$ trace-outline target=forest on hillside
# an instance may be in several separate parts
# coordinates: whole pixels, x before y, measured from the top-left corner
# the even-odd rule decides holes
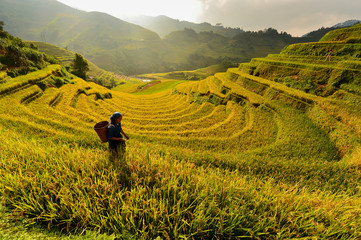
[[[170,21],[177,26],[173,29],[179,29],[179,25],[190,26],[169,33],[161,38],[158,34],[138,25],[132,24],[103,13],[91,12],[86,12],[71,8],[54,0],[5,0],[0,2],[0,20],[5,23],[5,30],[12,34],[25,40],[47,42],[81,54],[95,64],[106,70],[127,75],[155,72],[166,72],[178,70],[192,70],[218,63],[231,62],[233,65],[249,61],[255,57],[264,57],[268,54],[280,52],[286,45],[298,42],[310,42],[319,40],[320,35],[315,33],[302,37],[294,37],[284,32],[279,33],[276,29],[270,28],[258,31],[247,31],[219,26],[210,26],[206,24],[186,24],[165,18],[160,18],[161,21]],[[323,35],[326,31],[321,31]]]

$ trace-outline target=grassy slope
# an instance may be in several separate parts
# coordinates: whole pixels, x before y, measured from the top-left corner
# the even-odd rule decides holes
[[[199,69],[192,71],[177,71],[165,73],[157,73],[145,74],[137,75],[137,78],[127,79],[126,84],[122,84],[112,89],[112,90],[130,93],[141,94],[149,94],[154,93],[175,87],[178,84],[184,79],[189,80],[198,80],[203,79],[216,73],[225,71],[227,69],[222,65],[213,65],[208,67]],[[157,81],[161,80],[162,84],[155,86],[145,90],[143,89],[147,82],[143,82],[141,79],[148,81]]]
[[[151,94],[161,92],[169,89],[173,89],[176,86],[184,81],[165,80],[161,81],[157,81],[149,87],[145,86],[146,88],[143,90],[135,93],[136,95],[140,95]]]
[[[89,70],[87,73],[88,78],[92,81],[97,83],[101,85],[111,87],[112,83],[117,84],[124,83],[124,81],[129,79],[128,77],[121,75],[116,75],[112,73],[100,68],[93,63],[87,60],[89,66]],[[40,42],[28,41],[28,43],[31,43],[38,47],[39,51],[43,52],[49,55],[52,55],[56,57],[66,66],[70,66],[74,58],[75,53],[67,50],[63,48],[44,42]]]
[[[58,66],[49,66],[46,75],[35,73],[14,79],[1,75],[8,82],[0,84],[0,141],[0,180],[2,203],[13,210],[13,214],[27,216],[30,222],[43,223],[53,229],[81,233],[85,228],[122,237],[176,239],[183,238],[208,239],[212,237],[223,238],[238,238],[288,239],[293,238],[356,239],[361,237],[359,207],[361,203],[360,184],[360,108],[352,104],[361,100],[358,94],[339,85],[334,85],[333,95],[318,96],[270,79],[261,77],[268,72],[261,70],[257,62],[216,74],[200,81],[184,82],[170,89],[163,83],[148,89],[153,94],[137,95],[112,91],[79,79],[73,79],[74,83],[40,90],[36,83],[51,75],[59,75]],[[127,143],[126,161],[119,164],[109,162],[106,145],[101,144],[92,127],[96,122],[107,119],[115,111],[121,111],[124,115],[122,126],[131,138]],[[304,66],[304,59],[314,60],[312,54],[292,54],[290,49],[289,54],[297,66]],[[281,75],[284,68],[289,69],[289,61],[278,61],[275,73]],[[111,99],[96,99],[97,93],[105,94],[109,91],[113,94]],[[258,67],[258,77],[248,73],[255,73]],[[339,69],[335,63],[330,69]]]

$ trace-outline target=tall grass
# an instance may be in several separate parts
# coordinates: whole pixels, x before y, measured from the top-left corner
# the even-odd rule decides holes
[[[51,227],[57,227],[64,230],[81,231],[85,226],[104,232],[148,238],[155,238],[159,236],[172,239],[185,237],[202,238],[218,237],[222,238],[237,237],[283,238],[315,236],[326,237],[359,237],[359,228],[352,223],[360,220],[349,217],[356,213],[360,202],[356,196],[331,194],[322,191],[317,193],[295,185],[279,183],[272,178],[260,179],[254,174],[245,174],[238,171],[232,171],[195,165],[185,159],[180,161],[168,154],[160,154],[142,143],[133,142],[128,151],[128,159],[126,165],[119,168],[109,165],[106,153],[101,149],[72,148],[62,145],[62,150],[55,144],[43,143],[30,139],[26,141],[13,135],[8,131],[2,131],[2,136],[6,136],[6,144],[1,147],[2,178],[0,183],[5,187],[1,193],[9,196],[4,200],[6,204],[16,206],[17,211],[33,217],[34,222],[46,222]],[[14,150],[18,153],[17,157],[11,154]],[[340,228],[340,221],[346,224]],[[343,207],[346,202],[348,207]]]

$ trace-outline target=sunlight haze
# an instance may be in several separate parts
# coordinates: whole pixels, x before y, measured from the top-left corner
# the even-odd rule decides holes
[[[301,36],[311,31],[316,30],[322,27],[330,27],[334,25],[348,20],[355,19],[360,20],[361,1],[357,0],[320,0],[316,1],[312,0],[139,0],[127,1],[105,0],[101,1],[87,0],[58,0],[58,1],[75,8],[86,11],[98,11],[107,13],[121,19],[127,17],[142,15],[152,16],[165,15],[171,18],[188,21],[196,23],[208,22],[214,25],[220,23],[226,27],[240,28],[247,31],[256,31],[268,28],[274,28],[280,31],[284,31],[296,36]]]
[[[58,0],[58,1],[75,8],[86,11],[96,11],[105,12],[109,14],[119,18],[142,15],[151,16],[155,16],[164,15],[168,16],[172,18],[194,22],[197,21],[197,17],[201,12],[201,2],[194,0],[168,1],[170,0],[136,0],[128,1],[120,0],[122,1],[108,0],[99,1],[79,0],[76,1],[72,0]]]

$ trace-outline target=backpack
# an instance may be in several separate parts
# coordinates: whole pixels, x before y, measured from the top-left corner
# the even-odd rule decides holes
[[[108,130],[108,126],[111,124],[107,121],[103,121],[99,122],[94,125],[94,129],[98,135],[102,142],[102,143],[106,143],[108,140],[107,136]]]

